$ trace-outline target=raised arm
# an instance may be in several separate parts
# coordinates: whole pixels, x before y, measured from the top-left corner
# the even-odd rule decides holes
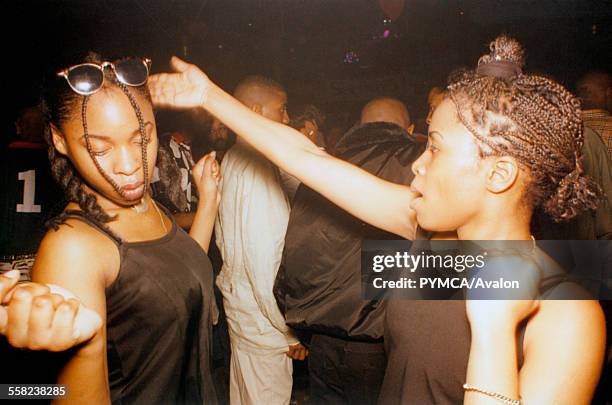
[[[215,152],[211,152],[199,160],[197,164],[193,167],[192,172],[200,196],[197,209],[193,219],[189,233],[192,238],[199,244],[206,253],[208,252],[211,240],[220,199],[218,188],[220,177],[220,173],[218,165],[215,159]]]
[[[171,61],[172,66],[179,73],[154,75],[149,80],[149,87],[155,104],[168,107],[183,108],[204,107],[238,135],[242,137],[274,163],[358,218],[377,227],[410,239],[414,237],[416,222],[413,211],[408,207],[413,197],[408,187],[384,181],[355,166],[333,157],[320,149],[296,130],[282,124],[271,121],[255,113],[210,81],[204,73],[194,65],[188,64],[175,57]]]

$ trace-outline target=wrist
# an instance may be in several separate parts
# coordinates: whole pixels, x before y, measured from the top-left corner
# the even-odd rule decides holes
[[[202,94],[201,101],[201,107],[205,109],[208,109],[211,99],[217,97],[219,92],[220,88],[213,83],[209,80],[208,80],[207,84],[204,89]]]
[[[205,194],[203,195],[202,195],[198,202],[198,207],[196,208],[201,209],[207,211],[216,210],[218,205],[216,201],[216,195],[209,196]]]
[[[106,340],[104,335],[101,329],[96,332],[92,338],[80,344],[76,353],[77,357],[95,357],[101,354],[105,353],[106,344]]]
[[[491,323],[493,322],[485,324],[481,323],[476,325],[471,324],[471,333],[473,342],[490,342],[495,341],[500,342],[514,339],[516,335],[516,324],[509,322],[505,322]]]

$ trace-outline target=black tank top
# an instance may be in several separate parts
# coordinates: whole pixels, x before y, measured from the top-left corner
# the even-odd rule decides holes
[[[467,368],[471,341],[471,331],[466,310],[466,302],[462,300],[435,301],[394,299],[389,301],[386,309],[384,342],[388,358],[387,367],[378,404],[451,405],[462,404],[464,395],[463,385],[466,381]],[[566,274],[557,274],[542,279],[540,283],[540,294],[543,299],[559,284],[570,281]],[[519,369],[523,363],[523,339],[528,320],[524,320],[517,328],[517,358]]]
[[[126,242],[109,232],[107,228],[87,218],[79,211],[67,211],[68,217],[78,219],[101,231],[116,243],[120,254],[120,268],[117,278],[106,290],[107,322],[107,350],[109,381],[111,399],[114,404],[187,404],[217,403],[210,370],[212,318],[213,276],[210,260],[200,246],[173,221],[171,230],[163,237],[155,240],[139,242]]]

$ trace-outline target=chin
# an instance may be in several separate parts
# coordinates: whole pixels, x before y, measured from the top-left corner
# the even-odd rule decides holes
[[[432,232],[453,232],[458,228],[453,225],[455,224],[444,223],[439,220],[439,218],[434,219],[425,215],[417,213],[417,217],[416,215],[418,225],[423,229]]]
[[[115,192],[108,196],[107,194],[106,199],[114,204],[121,207],[128,208],[137,204],[139,204],[144,196],[144,192],[137,195],[132,195],[128,196]]]

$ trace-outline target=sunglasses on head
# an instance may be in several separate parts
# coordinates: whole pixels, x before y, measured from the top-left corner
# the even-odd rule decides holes
[[[146,83],[151,65],[151,60],[147,58],[142,58],[130,57],[111,62],[106,61],[99,64],[93,63],[86,63],[78,64],[57,72],[57,76],[64,77],[67,81],[72,90],[81,95],[87,96],[95,93],[103,86],[104,80],[104,68],[111,67],[118,81],[126,85],[133,86],[140,86]]]

